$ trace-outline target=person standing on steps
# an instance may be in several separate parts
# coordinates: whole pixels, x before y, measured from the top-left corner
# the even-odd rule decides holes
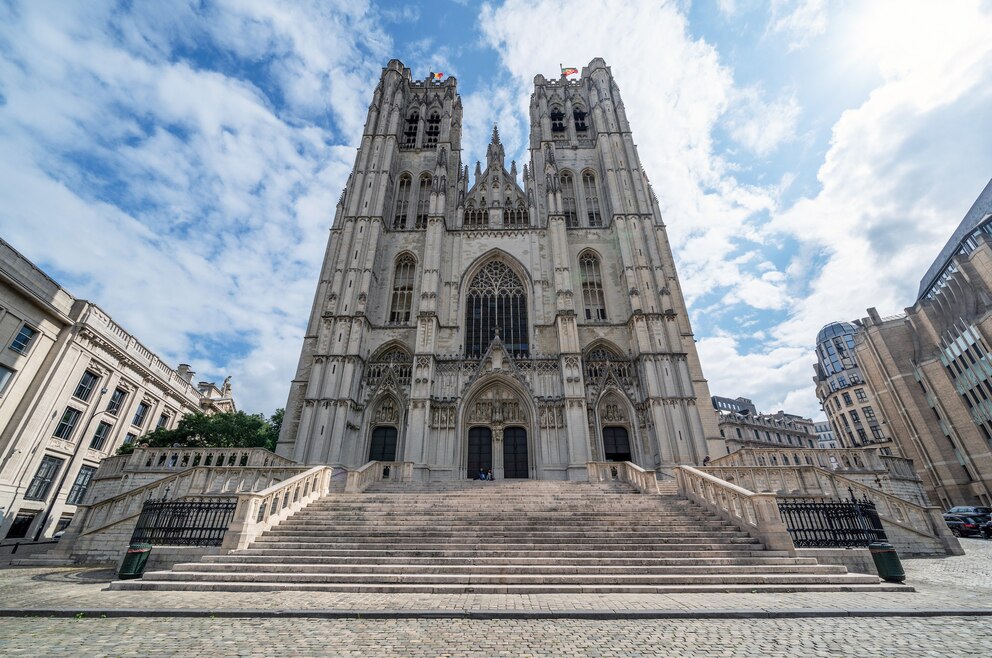
[[[489,469],[487,473],[486,478],[489,482],[494,480],[493,474],[491,469]]]

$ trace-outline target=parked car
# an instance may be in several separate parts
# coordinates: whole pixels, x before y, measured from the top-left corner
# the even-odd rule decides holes
[[[981,528],[985,521],[971,517],[962,515],[945,513],[944,518],[945,522],[954,536],[961,537],[969,537],[983,534]]]
[[[987,521],[992,520],[992,508],[981,506],[956,506],[948,510],[945,514],[962,515],[980,519],[983,521]]]

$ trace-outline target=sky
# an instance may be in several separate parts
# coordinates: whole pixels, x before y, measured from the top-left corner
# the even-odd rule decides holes
[[[660,201],[711,394],[752,399],[760,409],[822,417],[812,383],[815,334],[827,322],[865,317],[868,306],[887,316],[913,304],[919,280],[992,174],[992,1],[729,0],[653,2],[532,0],[403,2],[224,0],[178,2],[0,0],[0,235],[79,298],[95,301],[169,364],[190,363],[198,378],[217,382],[230,374],[239,409],[268,414],[286,404],[335,206],[352,165],[373,88],[389,58],[400,58],[419,79],[436,70],[457,78],[464,108],[464,163],[483,159],[492,124],[497,122],[508,157],[527,163],[528,101],[535,73],[556,78],[560,65],[581,67],[603,56],[617,80],[645,171]]]

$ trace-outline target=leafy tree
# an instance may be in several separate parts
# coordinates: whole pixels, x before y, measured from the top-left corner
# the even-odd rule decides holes
[[[145,444],[151,447],[165,447],[174,446],[185,447],[252,448],[259,447],[274,450],[284,414],[284,409],[279,409],[268,421],[262,414],[250,415],[243,412],[223,413],[212,415],[197,413],[182,417],[174,429],[158,429],[141,437],[136,443]],[[117,454],[130,454],[137,445],[134,443],[120,447]]]

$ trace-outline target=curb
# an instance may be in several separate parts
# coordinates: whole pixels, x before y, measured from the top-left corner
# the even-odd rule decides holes
[[[694,610],[674,609],[621,611],[611,610],[369,610],[229,609],[135,609],[26,608],[22,609],[0,609],[0,618],[22,618],[41,617],[83,619],[116,618],[242,618],[266,619],[289,618],[340,619],[468,619],[472,620],[529,619],[629,620],[648,619],[775,619],[873,617],[979,617],[992,616],[992,609],[749,609],[726,609]]]

